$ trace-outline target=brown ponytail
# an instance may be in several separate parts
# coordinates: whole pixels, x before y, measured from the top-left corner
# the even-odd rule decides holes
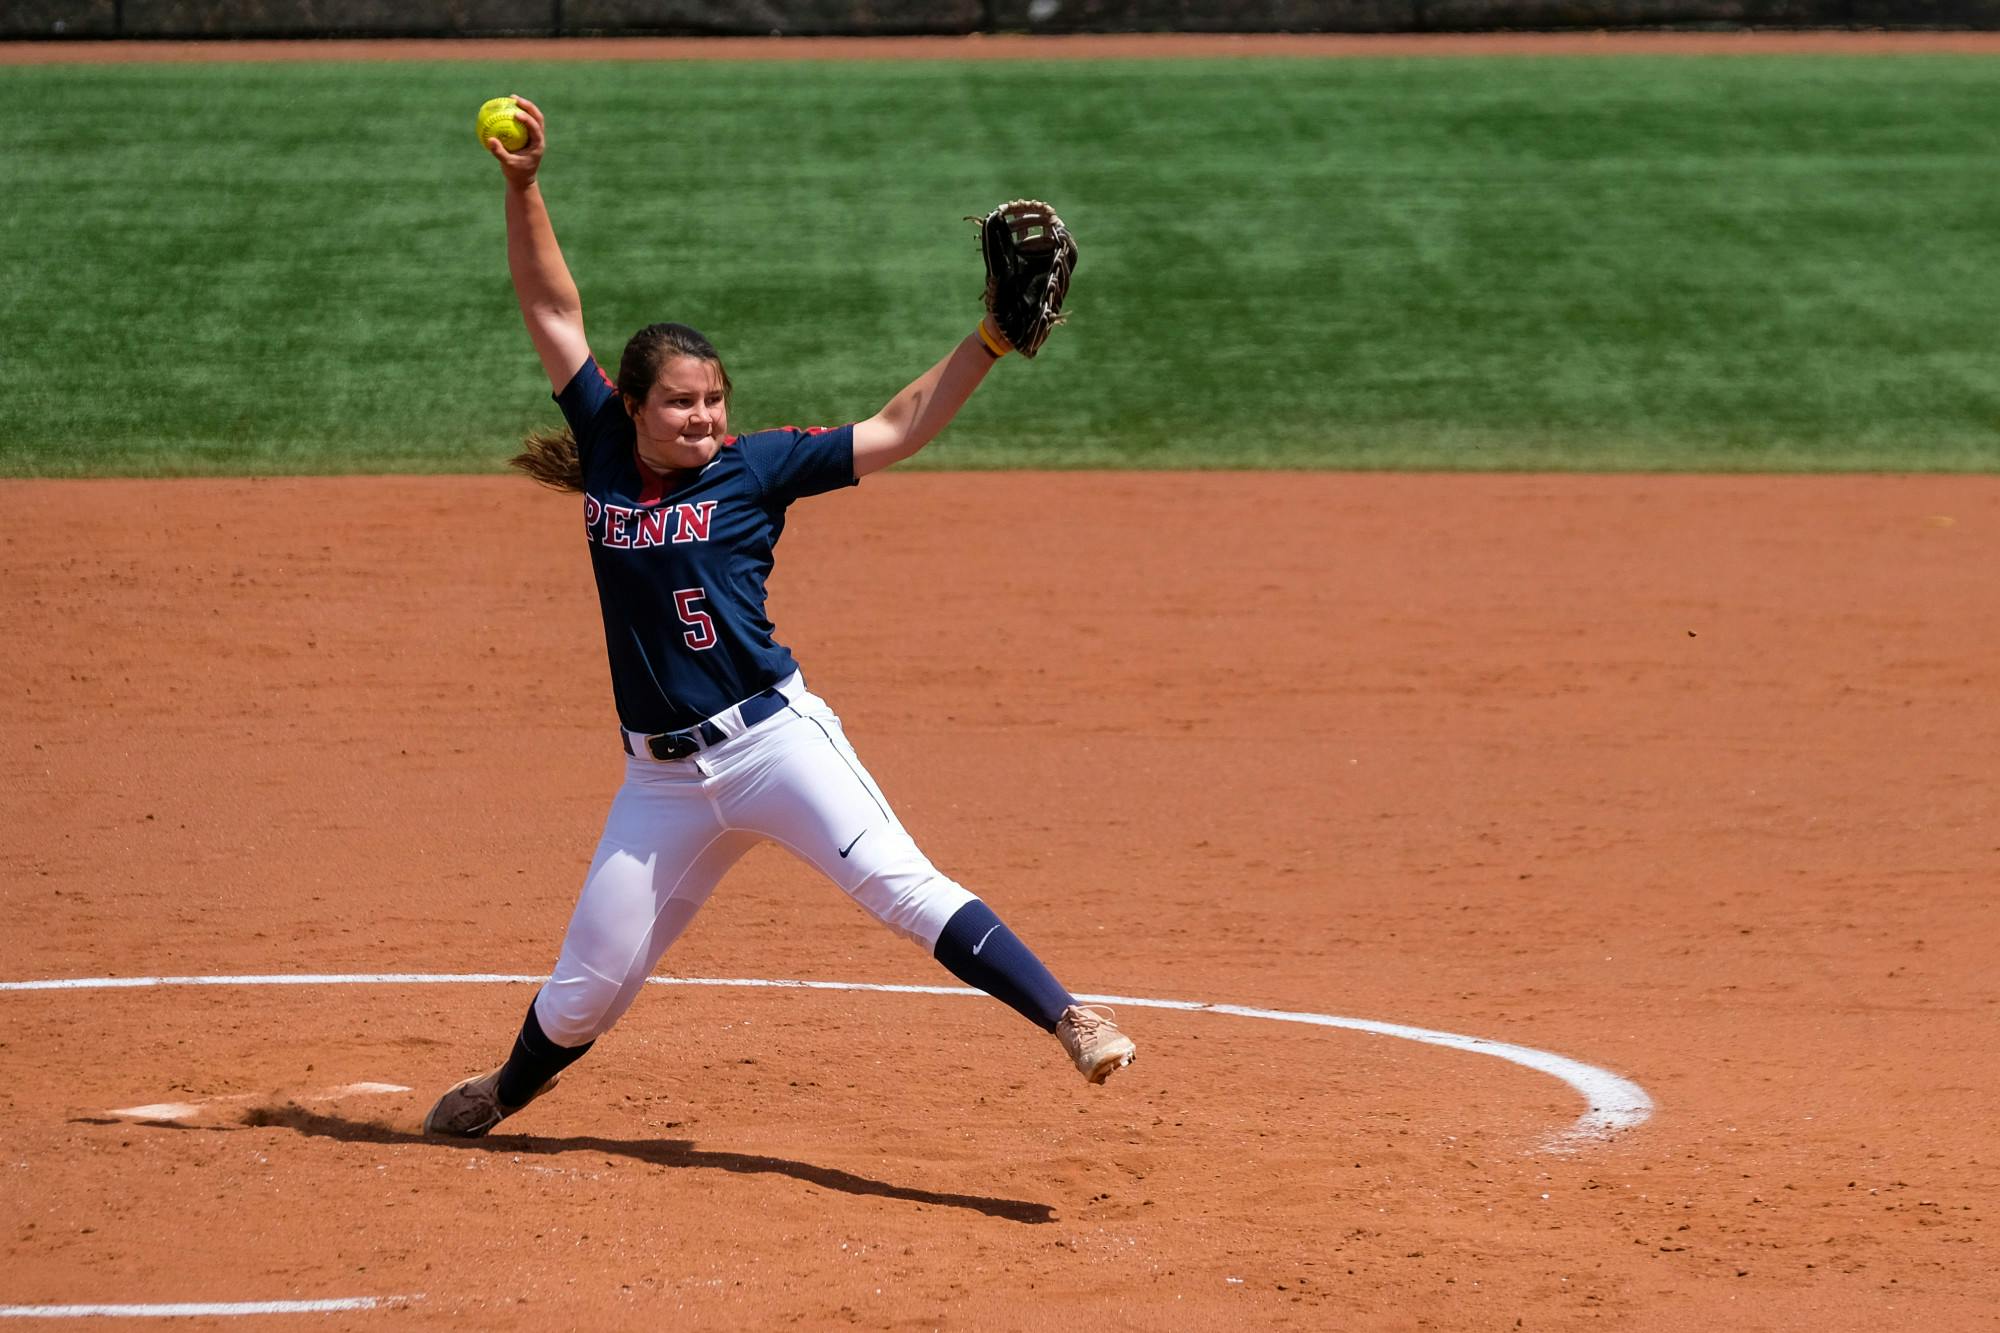
[[[644,403],[665,362],[684,356],[714,363],[721,379],[725,400],[734,388],[717,350],[702,333],[686,325],[674,323],[655,323],[638,332],[629,341],[622,354],[616,386],[621,398]],[[555,490],[581,493],[584,489],[579,449],[573,432],[567,428],[534,432],[524,438],[522,451],[508,461],[510,465],[540,484]]]
[[[571,429],[566,426],[560,429],[534,432],[524,438],[522,451],[509,460],[509,465],[525,474],[537,483],[555,490],[580,493],[584,490],[581,462],[576,439]]]

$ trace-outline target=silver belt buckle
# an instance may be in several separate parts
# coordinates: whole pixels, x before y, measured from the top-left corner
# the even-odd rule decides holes
[[[698,752],[701,747],[694,738],[684,733],[663,733],[645,737],[645,745],[648,752],[655,760],[664,762],[685,759]]]

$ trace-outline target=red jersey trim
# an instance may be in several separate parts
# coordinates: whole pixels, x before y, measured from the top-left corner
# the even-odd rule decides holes
[[[664,500],[668,492],[666,487],[667,475],[653,471],[638,453],[635,443],[632,447],[632,461],[641,482],[641,488],[636,503],[642,506],[656,504]],[[734,447],[740,437],[732,435],[723,438],[720,448]]]
[[[642,506],[659,503],[665,496],[665,476],[653,470],[642,460],[634,444],[632,452],[633,463],[641,481],[641,490],[636,502]]]

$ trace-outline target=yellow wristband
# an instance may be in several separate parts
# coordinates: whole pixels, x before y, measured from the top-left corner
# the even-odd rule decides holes
[[[990,355],[997,360],[1005,355],[1010,349],[1005,343],[997,342],[993,334],[988,331],[988,321],[983,317],[977,327],[977,333],[983,345]]]

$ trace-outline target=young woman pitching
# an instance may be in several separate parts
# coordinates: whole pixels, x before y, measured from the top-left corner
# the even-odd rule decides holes
[[[899,822],[826,704],[808,689],[765,613],[765,584],[791,502],[846,486],[917,453],[945,427],[1013,341],[1031,355],[1058,315],[1075,247],[1046,205],[1009,204],[986,221],[989,317],[871,418],[832,429],[728,434],[730,380],[709,340],[684,324],[653,324],[629,340],[614,379],[602,372],[588,349],[580,304],[536,181],[546,145],[545,117],[531,101],[517,98],[525,143],[516,151],[486,139],[504,174],[509,266],[523,316],[568,428],[533,438],[514,464],[549,485],[581,493],[627,766],[550,979],[536,995],[505,1063],[448,1089],[423,1121],[426,1133],[478,1137],[539,1096],[616,1021],[731,865],[760,840],[773,840],[816,867],[878,920],[927,948],[948,970],[1056,1035],[1075,1066],[1094,1084],[1133,1060],[1136,1048],[1103,1010],[1080,1006],[984,902],[934,868]]]

